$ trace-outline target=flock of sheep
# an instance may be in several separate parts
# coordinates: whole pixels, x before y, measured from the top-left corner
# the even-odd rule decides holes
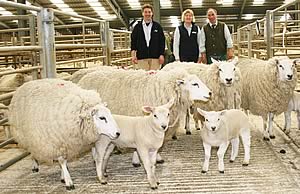
[[[46,79],[27,82],[17,89],[10,104],[8,113],[11,130],[13,136],[20,146],[28,150],[31,154],[34,162],[33,171],[37,172],[39,163],[51,164],[57,161],[61,167],[61,181],[65,183],[68,190],[75,188],[68,170],[67,162],[76,159],[81,155],[91,150],[95,161],[99,181],[103,184],[107,183],[107,178],[106,168],[109,157],[115,146],[122,148],[135,148],[137,152],[133,153],[133,164],[137,166],[141,158],[151,188],[156,189],[159,183],[155,173],[155,164],[164,161],[158,153],[164,142],[171,138],[176,139],[176,133],[182,122],[186,123],[187,134],[190,134],[189,121],[190,109],[193,114],[197,128],[200,128],[197,121],[201,121],[201,135],[205,152],[205,159],[202,169],[202,174],[208,171],[211,146],[218,146],[219,172],[224,174],[224,165],[223,158],[229,144],[233,144],[230,161],[233,162],[238,152],[239,136],[241,136],[245,153],[243,165],[248,165],[250,158],[250,132],[253,127],[245,113],[241,109],[248,110],[253,114],[263,117],[264,139],[275,138],[272,128],[273,117],[288,110],[291,111],[299,107],[300,101],[299,97],[292,98],[297,81],[296,60],[292,60],[287,57],[280,57],[265,61],[254,59],[234,59],[230,61],[214,61],[212,65],[177,62],[169,63],[160,71],[127,70],[104,66],[91,69],[80,70],[72,75],[71,82],[58,79]],[[286,131],[290,130],[290,114],[286,112]]]

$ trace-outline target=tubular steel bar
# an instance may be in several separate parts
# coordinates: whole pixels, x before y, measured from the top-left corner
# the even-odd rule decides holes
[[[13,51],[37,51],[41,50],[41,47],[39,46],[8,46],[4,47],[0,47],[0,52]]]
[[[3,164],[0,165],[0,172],[4,170],[10,166],[14,164],[20,160],[21,160],[31,154],[29,152],[25,152],[16,157]]]
[[[57,49],[63,49],[78,48],[94,48],[106,46],[105,44],[56,44],[55,47]]]
[[[0,144],[0,149],[9,144],[11,144],[15,143],[14,139],[12,138],[10,138],[6,140]],[[7,118],[7,120],[6,123],[8,120]],[[1,121],[0,120],[0,122],[1,122]]]
[[[42,66],[34,66],[36,67],[31,67],[14,70],[2,72],[0,72],[0,77],[4,75],[14,74],[15,73],[22,73],[29,72],[33,70],[42,69]]]
[[[99,56],[97,57],[91,57],[87,58],[77,59],[65,61],[56,62],[56,65],[60,65],[65,64],[76,62],[87,61],[99,59],[102,59],[106,57],[107,56]]]

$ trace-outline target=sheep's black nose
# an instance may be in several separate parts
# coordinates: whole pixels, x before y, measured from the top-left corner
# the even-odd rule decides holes
[[[293,77],[293,75],[287,75],[287,76],[290,81]]]
[[[118,132],[116,134],[118,138],[120,135],[120,133]]]
[[[207,93],[210,95],[208,96],[212,96],[212,92]]]
[[[164,130],[168,127],[166,125],[163,125],[161,126]]]
[[[232,82],[232,78],[226,78],[226,80],[225,78],[226,82],[231,83]]]
[[[215,131],[216,127],[214,126],[215,127],[211,127],[212,131]]]

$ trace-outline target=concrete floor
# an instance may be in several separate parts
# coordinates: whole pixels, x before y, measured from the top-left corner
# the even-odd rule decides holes
[[[165,160],[164,164],[157,165],[157,175],[161,183],[158,190],[152,191],[147,182],[146,175],[143,168],[134,168],[131,164],[131,153],[119,155],[113,155],[110,160],[108,168],[108,185],[102,185],[97,181],[95,167],[90,153],[78,161],[69,164],[71,176],[75,185],[75,190],[70,192],[65,190],[64,184],[60,183],[60,167],[57,165],[51,167],[42,165],[39,173],[32,173],[30,156],[17,163],[0,173],[0,193],[9,193],[13,194],[20,193],[140,193],[240,193],[300,193],[300,156],[298,147],[277,128],[283,126],[282,117],[277,117],[275,128],[276,139],[269,142],[263,141],[261,132],[262,122],[260,118],[251,115],[251,120],[254,124],[256,129],[252,131],[251,148],[251,156],[250,165],[246,167],[241,166],[244,154],[241,144],[239,155],[234,163],[229,163],[229,159],[230,151],[227,152],[225,158],[225,174],[218,173],[217,164],[216,149],[213,149],[210,164],[210,168],[207,174],[202,174],[201,171],[204,155],[201,139],[198,131],[192,131],[192,135],[188,136],[182,132],[177,141],[169,141],[163,148],[161,154]],[[0,162],[8,158],[21,152],[21,150],[15,148],[11,148],[0,154]],[[280,153],[281,150],[286,150],[285,154]]]

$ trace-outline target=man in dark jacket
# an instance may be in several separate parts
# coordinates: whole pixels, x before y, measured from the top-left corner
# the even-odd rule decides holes
[[[135,69],[156,70],[160,69],[161,66],[164,62],[165,38],[162,27],[161,28],[160,24],[152,20],[153,16],[153,8],[150,4],[145,4],[142,9],[143,20],[139,22],[135,26],[131,35],[131,51],[132,61],[134,65]]]
[[[201,42],[200,46],[201,56],[201,61],[204,63],[210,64],[212,63],[211,58],[214,58],[216,60],[227,60],[233,58],[233,44],[229,30],[226,24],[217,20],[217,11],[211,8],[207,10],[207,15],[208,23],[204,25],[202,29],[201,30]]]

